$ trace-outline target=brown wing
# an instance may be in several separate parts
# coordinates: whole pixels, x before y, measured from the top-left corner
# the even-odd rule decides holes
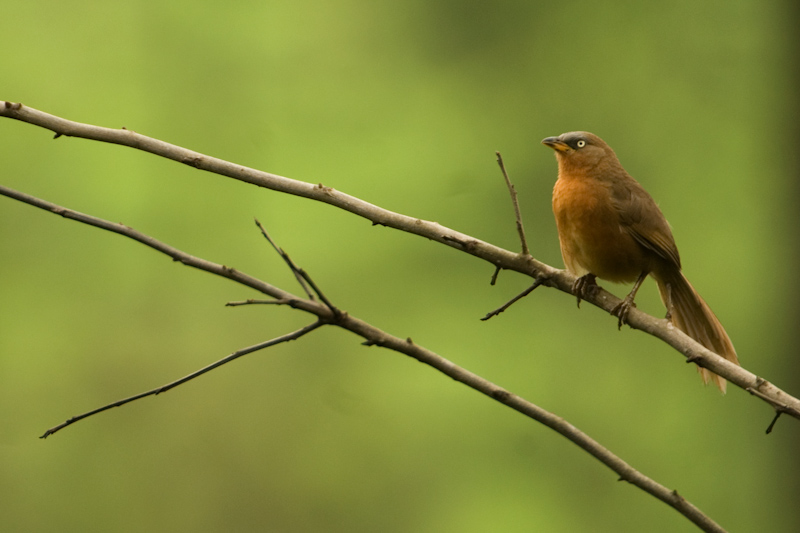
[[[625,179],[617,179],[611,186],[612,201],[620,216],[621,229],[627,232],[640,244],[676,266],[680,269],[680,257],[668,223],[653,199],[633,178],[625,175]]]

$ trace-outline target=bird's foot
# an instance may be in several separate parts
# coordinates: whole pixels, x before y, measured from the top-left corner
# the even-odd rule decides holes
[[[618,317],[618,329],[621,329],[622,326],[628,323],[627,319],[630,309],[636,307],[634,300],[629,295],[625,298],[611,310],[611,315]]]
[[[586,296],[590,296],[598,289],[598,285],[596,283],[596,276],[590,273],[582,276],[576,279],[572,286],[572,292],[577,296],[577,304],[580,308],[580,303]]]

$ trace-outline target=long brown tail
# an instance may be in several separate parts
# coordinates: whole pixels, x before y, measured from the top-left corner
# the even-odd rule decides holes
[[[735,350],[731,341],[722,325],[708,306],[679,270],[663,273],[659,273],[659,277],[653,276],[657,282],[661,298],[671,315],[672,322],[676,327],[707,348],[735,364],[739,364]],[[726,380],[720,376],[698,366],[698,370],[703,380],[707,384],[712,379],[724,394],[726,390]]]

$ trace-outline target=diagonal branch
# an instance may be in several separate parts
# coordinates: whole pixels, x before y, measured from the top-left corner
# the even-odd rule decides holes
[[[304,335],[323,325],[319,320],[296,331],[237,351],[217,361],[174,381],[151,390],[143,392],[133,396],[113,402],[85,413],[72,417],[64,422],[47,430],[40,438],[44,439],[62,429],[74,423],[115,407],[119,407],[139,399],[160,394],[172,389],[242,356],[285,342],[298,339]]]
[[[78,137],[127,146],[190,165],[194,167],[269,189],[315,200],[332,205],[372,221],[373,225],[382,225],[421,236],[460,250],[489,262],[497,268],[514,270],[540,280],[540,284],[554,288],[570,294],[575,278],[566,272],[552,267],[523,254],[517,254],[430,221],[426,221],[390,211],[320,184],[316,185],[295,180],[218,159],[124,129],[112,129],[71,121],[16,103],[0,101],[0,116],[22,121],[53,131],[57,138],[63,136]],[[707,349],[671,325],[667,320],[658,319],[633,307],[628,316],[628,323],[631,327],[645,332],[660,339],[673,347],[690,361],[723,377],[737,386],[768,403],[775,411],[800,419],[800,400],[753,373],[728,361]],[[597,290],[583,299],[611,314],[621,300],[605,290]]]
[[[52,203],[0,185],[0,195],[6,196],[72,220],[113,232],[128,237],[160,252],[185,265],[223,277],[227,278],[254,289],[273,298],[279,302],[317,315],[322,320],[329,321],[333,320],[333,314],[324,304],[308,299],[301,298],[244,273],[232,268],[193,256],[122,224],[112,222],[62,207]]]
[[[585,433],[562,418],[514,394],[425,348],[385,332],[362,320],[342,312],[333,313],[334,307],[320,304],[315,301],[301,299],[257,279],[230,268],[197,258],[126,226],[74,211],[23,193],[0,186],[0,193],[56,214],[128,237],[165,254],[182,263],[229,279],[279,299],[281,303],[317,315],[317,321],[294,332],[236,352],[185,377],[163,386],[104,406],[69,419],[65,422],[46,431],[42,439],[78,421],[93,415],[147,396],[159,394],[248,353],[299,337],[327,323],[333,324],[361,336],[367,346],[377,345],[409,356],[427,365],[481,393],[556,431],[613,470],[619,477],[671,506],[704,531],[724,533],[724,529],[683,497],[640,472]],[[303,279],[310,282],[310,278],[304,274]]]

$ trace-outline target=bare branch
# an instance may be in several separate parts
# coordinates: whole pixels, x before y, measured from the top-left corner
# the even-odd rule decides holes
[[[127,146],[190,165],[197,168],[277,191],[311,199],[332,205],[372,221],[373,225],[382,225],[428,238],[485,260],[500,269],[510,269],[537,278],[543,278],[542,285],[555,288],[571,295],[575,278],[565,271],[557,269],[523,254],[517,254],[430,221],[421,220],[387,210],[320,184],[315,185],[287,178],[218,159],[124,129],[117,130],[70,121],[17,103],[0,102],[0,116],[15,119],[48,129],[56,133],[56,137],[65,136],[78,137]],[[775,409],[800,420],[800,400],[753,373],[728,361],[707,349],[664,320],[653,317],[636,308],[631,308],[626,321],[631,328],[643,331],[664,341],[697,365],[708,369],[748,392],[757,391],[759,397]],[[621,300],[612,294],[600,288],[583,299],[611,314]]]
[[[163,386],[104,406],[69,419],[63,423],[47,430],[40,438],[45,438],[69,425],[98,413],[139,399],[166,391],[248,353],[297,338],[327,323],[333,324],[365,338],[364,346],[377,345],[409,356],[511,408],[547,426],[571,441],[614,471],[619,477],[671,506],[704,531],[724,533],[724,529],[674,490],[670,490],[637,470],[586,434],[560,417],[451,362],[437,354],[406,339],[393,336],[355,317],[337,311],[336,322],[330,322],[332,310],[313,301],[300,299],[238,271],[194,257],[123,225],[76,212],[57,205],[1,186],[0,193],[65,217],[126,236],[168,255],[183,263],[229,279],[283,300],[287,305],[318,315],[317,321],[294,332],[239,351],[180,379]]]
[[[704,531],[723,532],[722,528],[699,509],[679,495],[676,490],[670,490],[637,470],[586,434],[562,418],[518,396],[459,366],[431,351],[415,344],[408,339],[402,339],[390,335],[352,316],[347,316],[338,325],[367,339],[366,345],[376,345],[400,352],[436,369],[444,374],[537,421],[552,429],[574,443],[618,474],[620,480],[626,481],[666,503],[674,508]]]
[[[123,399],[114,402],[82,414],[72,417],[64,422],[47,430],[40,438],[44,439],[62,429],[74,423],[115,407],[119,407],[139,399],[163,393],[240,357],[281,343],[297,339],[323,325],[319,320],[294,332],[237,351],[224,358],[206,366],[179,379],[151,390]]]
[[[553,272],[558,271],[531,258],[515,260],[516,254],[435,223],[389,211],[321,184],[311,184],[239,165],[190,150],[125,129],[113,129],[71,121],[16,103],[0,101],[0,116],[15,119],[48,129],[56,133],[56,137],[77,137],[126,146],[147,152],[203,170],[269,189],[315,200],[335,206],[367,219],[375,225],[390,227],[421,236],[467,252],[496,264],[495,259],[502,259],[505,263],[514,262],[523,274],[540,267]]]
[[[54,131],[59,136],[73,136],[128,146],[191,165],[195,167],[267,188],[328,203],[370,220],[375,224],[384,225],[429,238],[491,262],[497,269],[506,268],[543,280],[541,284],[572,294],[573,276],[564,271],[556,269],[523,254],[516,254],[432,222],[420,220],[386,210],[319,184],[313,185],[241,166],[192,151],[124,129],[117,130],[74,122],[15,103],[0,103],[0,115],[26,122]],[[708,369],[747,391],[759,391],[758,397],[790,416],[800,419],[800,401],[769,382],[715,354],[684,334],[665,320],[655,318],[633,307],[629,313],[627,322],[632,328],[644,331],[668,343],[694,363]],[[583,299],[611,314],[621,300],[601,288]],[[25,201],[15,190],[0,193]],[[237,273],[232,270],[226,277],[234,277]]]
[[[230,279],[263,293],[276,299],[278,303],[288,305],[315,314],[324,320],[329,321],[333,319],[333,313],[324,305],[314,301],[301,298],[232,268],[193,256],[137,231],[125,225],[108,221],[59,206],[41,199],[5,187],[0,185],[0,195],[7,196],[70,219],[126,236],[158,251],[185,265]]]

